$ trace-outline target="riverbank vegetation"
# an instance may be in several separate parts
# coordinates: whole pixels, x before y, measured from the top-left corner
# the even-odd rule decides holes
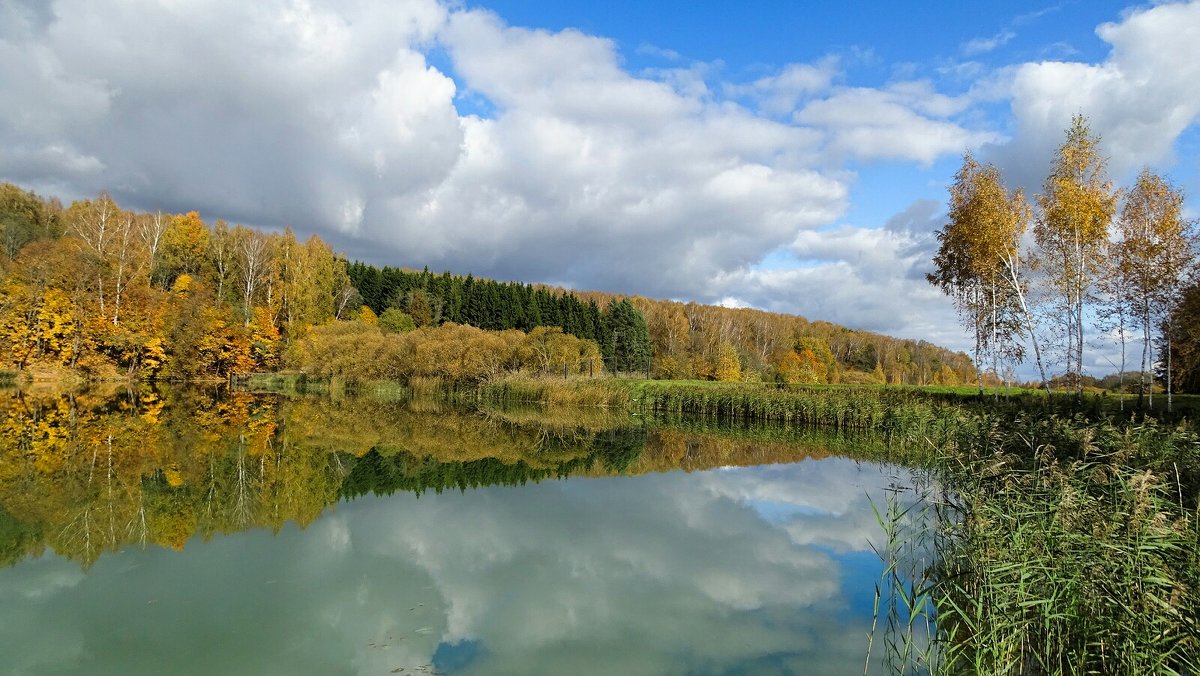
[[[1153,421],[1124,425],[1073,418],[1020,415],[1001,424],[992,419],[960,434],[937,472],[943,483],[942,517],[937,523],[935,563],[923,591],[936,606],[941,673],[1105,673],[1109,674],[1194,673],[1200,668],[1200,525],[1200,438],[1193,427],[1161,425]]]

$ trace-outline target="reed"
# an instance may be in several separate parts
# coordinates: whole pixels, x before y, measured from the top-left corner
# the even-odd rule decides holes
[[[935,583],[930,592],[937,606],[939,673],[1102,673],[1107,674],[1200,673],[1200,543],[1196,464],[1200,443],[1195,432],[1184,426],[1168,429],[1155,424],[1125,426],[1076,418],[1019,416],[1011,421],[990,420],[959,436],[954,452],[945,454],[940,475],[954,497],[952,512],[940,523]]]
[[[533,403],[555,406],[571,406],[585,408],[604,408],[631,411],[635,408],[631,390],[626,381],[613,379],[559,378],[520,376],[512,376],[480,385],[476,390],[478,401],[488,403]]]

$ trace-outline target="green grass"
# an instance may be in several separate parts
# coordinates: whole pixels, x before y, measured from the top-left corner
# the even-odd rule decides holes
[[[963,425],[924,460],[938,478],[941,489],[929,497],[939,516],[938,527],[925,531],[938,562],[927,570],[927,584],[903,589],[902,599],[914,607],[927,600],[935,605],[937,658],[910,661],[901,668],[949,674],[1100,673],[1107,674],[1200,673],[1200,524],[1200,436],[1193,427],[1094,419],[1020,414],[1009,418],[986,412],[973,414],[977,422]],[[900,655],[929,655],[912,649]]]

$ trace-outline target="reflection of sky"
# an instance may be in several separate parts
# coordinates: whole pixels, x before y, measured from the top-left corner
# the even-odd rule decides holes
[[[104,557],[85,575],[71,563],[48,556],[0,572],[0,651],[13,673],[277,673],[380,674],[423,667],[457,673],[757,673],[761,672],[846,673],[861,668],[878,561],[865,540],[879,537],[867,495],[879,496],[896,472],[842,458],[785,465],[624,478],[582,479],[441,495],[372,497],[341,505],[304,531],[288,526],[276,537],[259,530],[190,543],[184,552],[136,549]]]

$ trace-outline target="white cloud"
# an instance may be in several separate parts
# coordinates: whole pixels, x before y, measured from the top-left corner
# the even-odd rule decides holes
[[[832,86],[833,79],[839,74],[839,60],[835,57],[827,57],[814,64],[793,63],[783,68],[779,73],[759,79],[749,84],[728,86],[727,91],[734,96],[749,96],[758,100],[761,109],[773,115],[782,116],[792,113],[801,101],[826,91]]]
[[[1045,173],[1051,151],[1061,143],[1072,116],[1080,112],[1087,116],[1094,132],[1100,133],[1113,175],[1120,177],[1135,172],[1140,165],[1171,162],[1173,145],[1178,136],[1200,116],[1200,90],[1193,84],[1200,80],[1200,59],[1191,58],[1200,43],[1200,2],[1163,4],[1128,14],[1118,23],[1106,23],[1097,28],[1097,35],[1113,47],[1106,60],[1098,64],[1058,61],[1027,63],[1015,67],[1011,75],[1012,110],[1019,128],[1014,144],[995,153],[1018,173],[1022,164],[1035,164],[1034,171]],[[1024,182],[1036,185],[1034,176],[1027,175]]]
[[[977,38],[970,40],[964,44],[961,49],[964,55],[969,56],[973,56],[990,52],[1010,42],[1017,35],[1009,30],[1004,30],[992,36],[984,38]]]
[[[937,245],[932,232],[942,226],[944,207],[933,200],[919,200],[878,228],[848,225],[798,233],[789,250],[803,265],[790,268],[737,270],[719,277],[716,286],[722,293],[733,294],[754,306],[908,338],[928,340],[957,350],[966,345],[950,302],[924,279]]]
[[[940,157],[1000,139],[994,132],[968,130],[949,118],[965,109],[969,102],[965,97],[953,98],[937,94],[927,82],[911,82],[895,83],[886,89],[860,88],[844,88],[828,98],[811,101],[794,115],[797,122],[825,129],[831,135],[830,146],[834,153],[865,160],[882,159],[908,160],[928,165]]]

